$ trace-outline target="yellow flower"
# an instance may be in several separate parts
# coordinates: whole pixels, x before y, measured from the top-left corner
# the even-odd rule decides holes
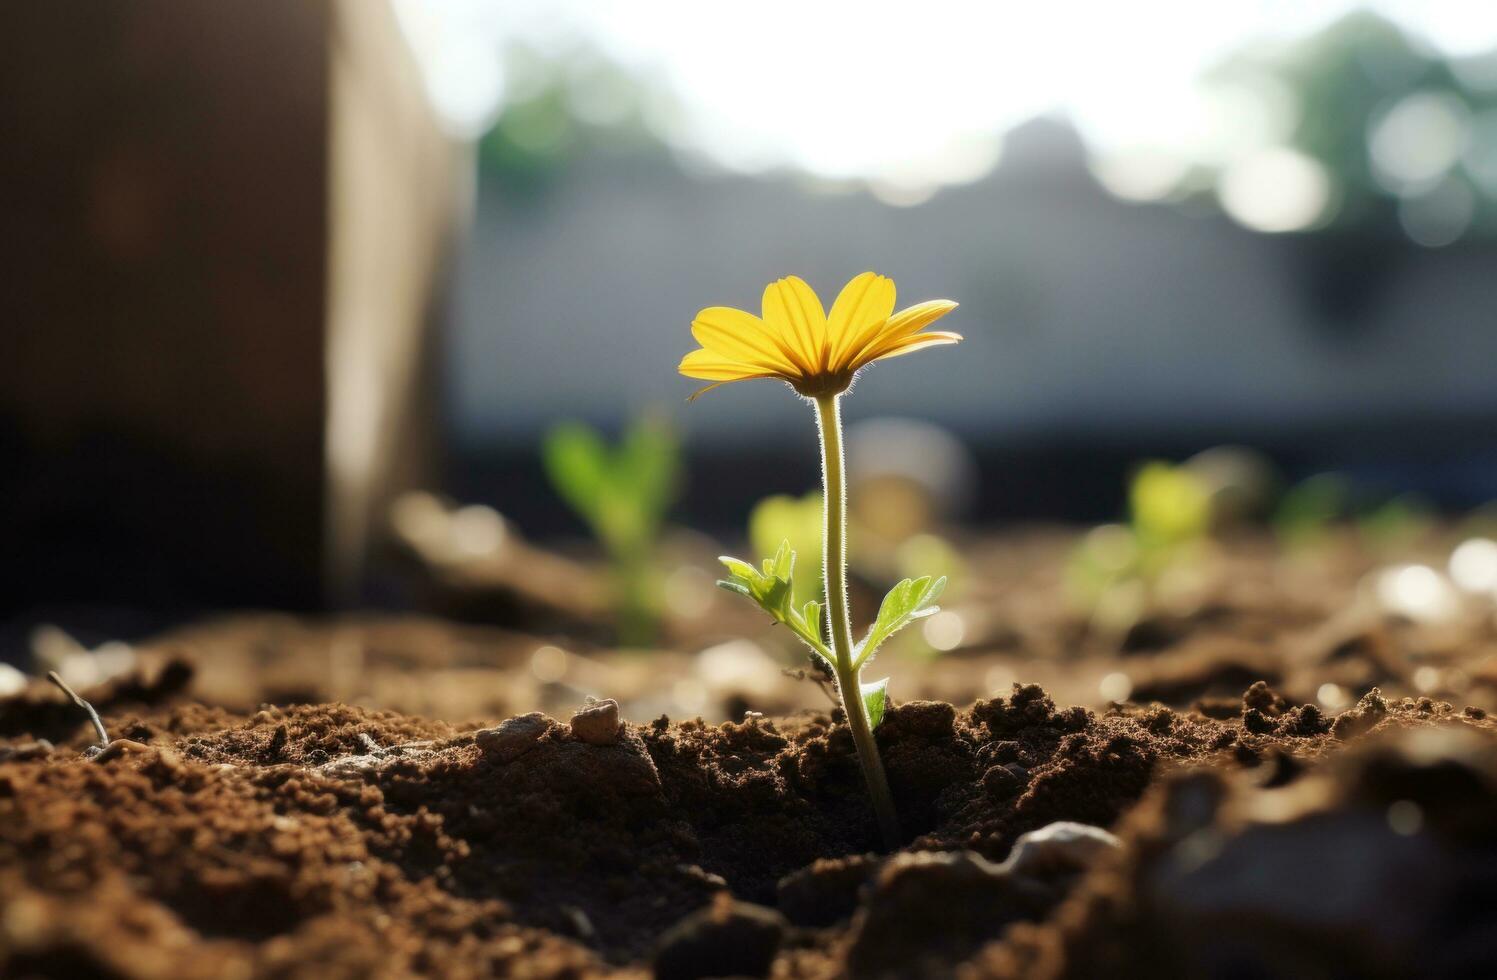
[[[871,362],[962,340],[958,333],[922,330],[958,306],[947,299],[923,302],[894,314],[895,284],[888,278],[867,271],[848,282],[827,314],[815,292],[802,280],[793,276],[773,282],[763,291],[762,318],[727,306],[703,309],[692,323],[693,336],[702,347],[684,356],[678,370],[687,377],[717,382],[697,391],[692,398],[723,384],[757,378],[776,378],[791,384],[802,396],[815,397],[839,393],[849,388],[857,371]]]

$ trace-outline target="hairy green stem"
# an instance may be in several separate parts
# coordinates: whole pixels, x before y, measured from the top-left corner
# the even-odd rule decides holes
[[[822,395],[815,399],[824,477],[824,520],[823,563],[829,635],[835,658],[839,692],[885,847],[892,851],[901,844],[897,814],[863,700],[858,668],[854,663],[846,568],[846,485],[843,458],[839,395]]]

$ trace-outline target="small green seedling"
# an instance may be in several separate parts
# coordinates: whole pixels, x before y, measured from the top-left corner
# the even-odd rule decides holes
[[[1274,532],[1287,549],[1303,550],[1316,545],[1325,540],[1335,522],[1345,517],[1349,511],[1351,490],[1346,480],[1336,474],[1326,473],[1312,476],[1292,486],[1282,495],[1271,519]]]
[[[1387,555],[1398,555],[1406,553],[1422,538],[1428,535],[1435,524],[1432,505],[1416,494],[1403,494],[1385,501],[1357,516],[1357,530],[1363,542],[1371,551]]]
[[[822,604],[813,599],[799,605],[793,584],[796,555],[787,541],[781,544],[773,558],[765,559],[761,570],[736,558],[725,556],[719,559],[729,571],[729,578],[718,582],[720,587],[749,598],[796,635],[837,675],[838,661],[835,652],[827,645]],[[864,639],[853,646],[852,675],[857,678],[884,643],[909,624],[940,611],[935,602],[945,587],[947,579],[926,577],[902,580],[885,596],[875,620]],[[876,729],[884,714],[889,678],[866,684],[859,683],[870,729]]]
[[[739,310],[716,306],[699,311],[691,329],[701,348],[688,353],[678,368],[683,375],[712,382],[693,396],[735,381],[770,378],[785,382],[814,407],[820,437],[823,481],[822,542],[825,611],[817,599],[800,601],[794,587],[795,552],[787,540],[761,567],[733,558],[722,558],[730,577],[719,584],[750,599],[803,640],[831,668],[885,845],[893,849],[901,840],[894,802],[873,734],[887,707],[887,679],[862,685],[861,672],[888,638],[911,622],[937,611],[934,603],[946,580],[928,577],[902,580],[884,599],[875,622],[862,642],[853,644],[847,588],[847,508],[840,400],[864,365],[962,339],[958,334],[923,329],[957,306],[941,299],[895,312],[895,284],[869,271],[849,281],[828,313],[810,286],[793,276],[765,287],[761,318]]]
[[[1326,473],[1309,477],[1285,492],[1273,517],[1273,526],[1276,534],[1286,547],[1300,551],[1324,544],[1338,525],[1348,523],[1354,527],[1364,547],[1373,552],[1389,555],[1403,554],[1431,531],[1434,522],[1432,505],[1414,493],[1390,497],[1369,495],[1338,474]]]
[[[679,486],[679,447],[673,431],[661,421],[647,417],[633,422],[618,445],[611,448],[594,429],[575,421],[554,427],[543,442],[543,459],[548,477],[560,496],[585,520],[609,557],[619,621],[619,638],[626,645],[649,645],[656,636],[661,605],[657,547],[666,512],[676,499]]]
[[[1072,556],[1067,570],[1069,586],[1091,612],[1092,626],[1104,634],[1115,635],[1125,632],[1144,614],[1166,572],[1192,559],[1209,535],[1212,522],[1211,492],[1205,481],[1185,467],[1154,461],[1142,465],[1130,483],[1128,497],[1130,522],[1126,525],[1103,525],[1089,533]]]

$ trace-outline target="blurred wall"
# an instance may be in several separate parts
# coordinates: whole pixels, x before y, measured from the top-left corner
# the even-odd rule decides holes
[[[379,348],[361,384],[375,388],[379,427],[402,415],[391,401],[418,402],[412,366],[429,363],[428,299],[450,221],[455,156],[417,99],[388,97],[418,88],[386,5],[278,0],[240,4],[64,1],[0,8],[0,190],[5,218],[0,255],[7,286],[0,299],[6,342],[0,367],[0,510],[9,556],[4,608],[59,601],[157,605],[318,604],[328,594],[329,574],[350,575],[326,550],[356,548],[370,515],[364,505],[357,530],[329,531],[338,501],[329,478],[330,355]],[[354,244],[373,235],[406,236],[417,267],[392,282],[380,279],[396,264]],[[434,147],[447,167],[384,165],[377,154],[411,155],[411,143]],[[374,483],[389,475],[366,452],[353,479]],[[430,439],[408,433],[372,451],[382,457]],[[404,194],[426,203],[422,210],[376,206]],[[383,218],[363,223],[351,211],[365,203]],[[368,332],[357,322],[359,309],[381,311]],[[341,191],[346,174],[363,174],[358,190]],[[328,337],[332,319],[341,323],[335,352]]]
[[[1495,329],[1497,245],[1485,238],[1434,250],[1412,244],[1397,229],[1266,236],[1244,230],[1216,212],[1129,204],[1111,197],[1091,177],[1079,139],[1063,123],[1043,119],[1010,134],[998,170],[978,183],[946,189],[918,207],[889,207],[865,193],[819,193],[787,177],[691,177],[665,157],[588,155],[566,162],[546,185],[511,187],[498,178],[484,187],[460,289],[452,358],[454,424],[464,446],[521,445],[560,413],[609,420],[651,402],[666,406],[702,445],[773,445],[788,432],[808,447],[815,438],[801,405],[756,386],[730,386],[685,408],[683,399],[696,385],[674,373],[679,358],[692,347],[688,324],[699,307],[731,304],[757,312],[763,283],[792,272],[807,278],[828,302],[843,282],[868,267],[896,278],[902,304],[944,296],[963,304],[943,325],[966,335],[966,344],[869,370],[847,409],[855,417],[907,412],[951,426],[980,448],[1012,446],[1058,438],[1143,447],[1162,438],[1247,439],[1283,446],[1326,431],[1380,427],[1390,448],[1408,435],[1388,428],[1418,421],[1425,433],[1461,425],[1489,434],[1497,417]]]

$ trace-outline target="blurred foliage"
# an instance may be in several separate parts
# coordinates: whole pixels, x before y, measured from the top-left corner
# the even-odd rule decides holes
[[[1472,207],[1467,234],[1497,230],[1497,52],[1451,59],[1380,15],[1364,11],[1352,13],[1313,35],[1280,47],[1257,46],[1226,61],[1203,79],[1207,86],[1235,87],[1258,95],[1259,108],[1278,107],[1290,117],[1282,143],[1317,162],[1331,179],[1331,209],[1323,222],[1326,227],[1398,229],[1400,208]],[[1378,161],[1389,149],[1411,161],[1403,177]],[[1448,155],[1437,148],[1450,127],[1456,128]]]
[[[1394,556],[1405,551],[1430,533],[1436,521],[1434,508],[1417,494],[1402,494],[1390,497],[1362,492],[1339,473],[1315,474],[1285,491],[1272,520],[1273,531],[1286,549],[1302,553],[1325,545],[1337,529],[1352,526],[1364,547],[1374,553]]]
[[[655,638],[661,605],[660,574],[655,555],[664,518],[677,496],[680,482],[680,449],[674,431],[661,420],[648,416],[633,421],[617,446],[610,447],[596,430],[580,422],[561,423],[546,435],[542,448],[544,468],[556,492],[585,520],[610,559],[620,622],[620,640],[626,645],[646,645]]]
[[[599,149],[617,152],[642,149],[659,153],[659,141],[650,134],[643,121],[648,105],[660,109],[666,94],[592,50],[573,49],[560,54],[544,53],[516,44],[505,51],[508,91],[499,117],[479,145],[479,163],[502,189],[532,191],[558,173],[576,155]]]
[[[1356,523],[1358,533],[1368,550],[1385,555],[1402,555],[1432,531],[1436,522],[1434,508],[1418,494],[1401,494],[1359,514]]]
[[[1141,553],[1164,553],[1177,546],[1203,537],[1209,531],[1211,516],[1211,493],[1200,478],[1185,467],[1156,461],[1144,464],[1132,479],[1128,495],[1132,526]]]
[[[1315,546],[1324,541],[1331,526],[1347,514],[1350,506],[1351,490],[1346,480],[1335,474],[1319,474],[1310,477],[1291,487],[1283,495],[1271,521],[1275,533],[1285,547],[1300,550]]]
[[[821,596],[823,592],[823,501],[821,492],[812,492],[801,497],[775,495],[762,499],[751,510],[748,521],[748,536],[751,548],[757,554],[775,554],[780,542],[787,542],[794,553],[803,557],[794,564],[793,585],[796,594],[802,596]]]
[[[1128,489],[1129,517],[1128,525],[1102,525],[1088,534],[1072,555],[1065,573],[1070,594],[1090,615],[1093,628],[1111,635],[1120,635],[1133,625],[1155,601],[1162,582],[1169,571],[1192,563],[1212,528],[1212,491],[1207,482],[1188,467],[1153,460],[1139,467]]]

